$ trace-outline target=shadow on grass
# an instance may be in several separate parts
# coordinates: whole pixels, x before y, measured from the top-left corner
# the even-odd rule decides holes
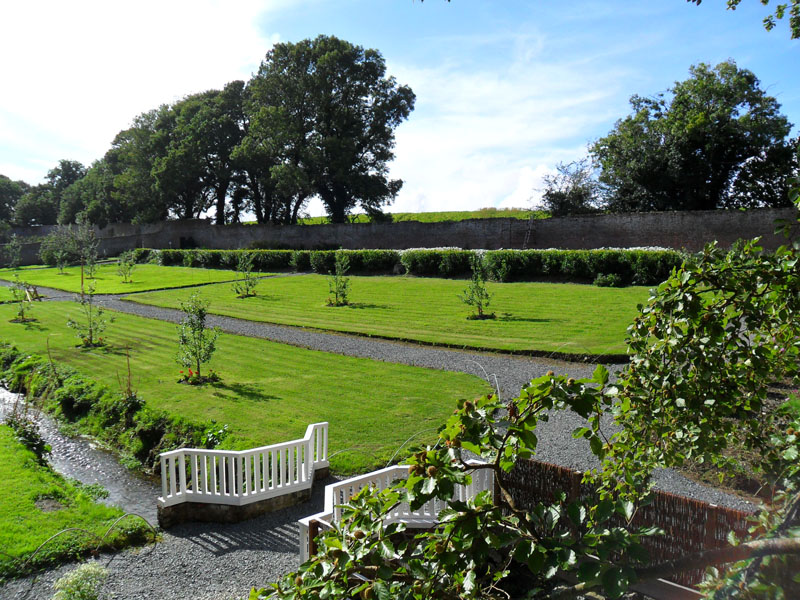
[[[497,320],[507,322],[519,322],[542,323],[547,323],[554,322],[554,319],[545,319],[529,318],[519,317],[514,315],[510,313],[501,313]]]
[[[281,397],[268,394],[263,392],[258,384],[250,383],[233,383],[218,382],[211,384],[215,389],[224,390],[231,393],[233,396],[222,394],[214,394],[220,397],[235,399],[237,397],[256,402],[266,402],[270,400],[279,400]]]
[[[353,309],[389,309],[392,308],[388,305],[378,304],[365,303],[361,303],[355,302],[357,303],[351,303],[347,304],[347,307]]]

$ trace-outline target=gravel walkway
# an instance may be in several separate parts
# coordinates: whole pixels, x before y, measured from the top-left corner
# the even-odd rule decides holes
[[[246,596],[249,587],[271,581],[297,565],[297,519],[320,511],[322,486],[317,486],[312,502],[237,525],[185,525],[169,530],[155,550],[126,551],[109,560],[113,575],[107,589],[110,598],[129,600],[143,598],[215,600]],[[383,361],[471,374],[488,380],[499,388],[503,397],[515,396],[526,382],[551,370],[578,378],[591,376],[593,365],[543,358],[529,358],[490,353],[465,352],[349,335],[325,333],[296,327],[278,326],[219,316],[209,316],[208,322],[229,333],[261,338],[322,351]],[[580,469],[588,468],[596,464],[586,445],[572,439],[571,430],[584,424],[578,416],[568,412],[560,412],[537,429],[540,460]],[[693,482],[673,471],[661,471],[655,475],[658,488],[714,503],[747,510],[751,505],[736,497]],[[65,568],[45,574],[35,581],[29,578],[0,587],[0,598],[47,598],[49,587]],[[138,304],[109,295],[97,298],[107,308],[148,318],[178,322],[182,315],[180,311]],[[74,294],[40,288],[40,292],[55,300],[73,299]],[[608,367],[617,370],[621,365]]]

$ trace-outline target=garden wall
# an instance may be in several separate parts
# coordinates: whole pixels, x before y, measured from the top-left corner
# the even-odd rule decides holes
[[[267,248],[318,249],[344,248],[349,249],[397,249],[453,246],[470,249],[531,248],[587,249],[609,247],[657,246],[694,251],[701,250],[705,243],[716,240],[726,248],[738,239],[762,236],[765,248],[775,249],[784,239],[773,234],[775,219],[794,219],[796,212],[795,208],[777,209],[612,214],[556,218],[528,221],[510,218],[476,219],[453,222],[423,223],[415,222],[281,226],[277,225],[238,225],[216,226],[205,220],[173,221],[142,225],[113,224],[98,232],[102,239],[100,250],[110,256],[134,247],[165,248],[201,247],[227,249],[248,247],[252,245]],[[51,227],[32,227],[13,230],[21,236],[43,236]],[[39,244],[24,244],[23,264],[34,263]]]

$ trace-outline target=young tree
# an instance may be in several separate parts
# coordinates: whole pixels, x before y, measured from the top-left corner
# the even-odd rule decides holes
[[[122,279],[123,284],[132,282],[132,274],[135,269],[136,265],[135,255],[133,251],[128,251],[120,254],[117,261],[117,273]]]
[[[14,280],[11,285],[11,291],[12,299],[17,307],[17,315],[11,322],[24,323],[35,320],[27,316],[32,300],[30,291],[30,287],[26,282],[19,280],[19,275],[15,273]]]
[[[348,297],[350,284],[350,280],[346,275],[349,270],[349,256],[344,252],[340,251],[335,253],[335,263],[334,270],[328,279],[329,289],[329,293],[333,296],[329,296],[327,303],[330,306],[344,306],[348,305]]]
[[[471,277],[469,285],[459,297],[465,304],[475,307],[477,313],[469,316],[468,319],[491,319],[495,317],[494,313],[487,313],[485,312],[489,305],[492,295],[486,288],[486,284],[488,277],[486,266],[483,257],[473,252],[469,257],[471,269]]]
[[[232,288],[237,297],[242,298],[252,297],[256,295],[255,289],[258,283],[256,275],[253,271],[253,255],[243,252],[239,255],[237,263],[236,271],[240,279],[233,284]]]
[[[200,384],[216,378],[212,375],[203,377],[201,373],[201,365],[209,361],[214,353],[219,332],[218,328],[207,329],[206,325],[207,311],[210,302],[202,299],[198,292],[193,292],[186,302],[181,302],[181,309],[185,314],[178,327],[179,333],[179,350],[176,360],[182,366],[189,369],[190,373],[182,379],[193,384]]]
[[[798,172],[798,164],[788,137],[792,125],[780,114],[778,101],[766,93],[753,73],[728,61],[713,67],[702,63],[690,68],[691,77],[654,98],[631,97],[633,114],[617,122],[613,130],[591,146],[592,157],[601,170],[599,179],[606,187],[606,207],[613,211],[706,210],[721,208],[788,205],[789,179]]]
[[[87,348],[99,347],[104,345],[104,341],[101,335],[105,330],[107,325],[103,307],[96,303],[95,294],[95,281],[90,281],[86,289],[82,289],[81,294],[75,297],[75,301],[79,304],[81,316],[78,320],[70,318],[67,322],[67,326],[75,330],[77,336],[81,341],[80,346]]]

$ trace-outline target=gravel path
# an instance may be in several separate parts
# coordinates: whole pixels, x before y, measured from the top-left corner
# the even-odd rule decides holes
[[[109,598],[128,600],[143,598],[215,600],[246,596],[249,587],[270,581],[296,566],[298,541],[297,519],[321,510],[321,486],[317,486],[314,499],[308,503],[237,525],[194,524],[177,527],[164,534],[164,541],[153,550],[128,551],[107,559],[114,575],[106,588]],[[322,351],[383,361],[471,374],[488,380],[499,388],[503,397],[515,396],[526,382],[551,370],[578,378],[590,377],[595,365],[542,358],[530,358],[491,353],[465,352],[356,336],[320,332],[296,327],[278,326],[219,316],[209,316],[208,322],[229,333],[261,338]],[[583,470],[596,464],[586,445],[571,438],[571,430],[584,424],[578,416],[568,412],[560,412],[537,429],[540,460]],[[667,470],[655,474],[657,487],[674,493],[745,510],[752,507],[741,499],[690,481],[678,473]],[[53,582],[67,567],[45,574],[36,580],[29,578],[0,587],[0,598],[46,598]],[[179,322],[181,311],[144,305],[122,300],[117,295],[98,296],[98,301],[110,309],[154,319]],[[72,299],[75,295],[55,290],[39,290],[54,300]],[[613,371],[622,365],[608,367]]]

